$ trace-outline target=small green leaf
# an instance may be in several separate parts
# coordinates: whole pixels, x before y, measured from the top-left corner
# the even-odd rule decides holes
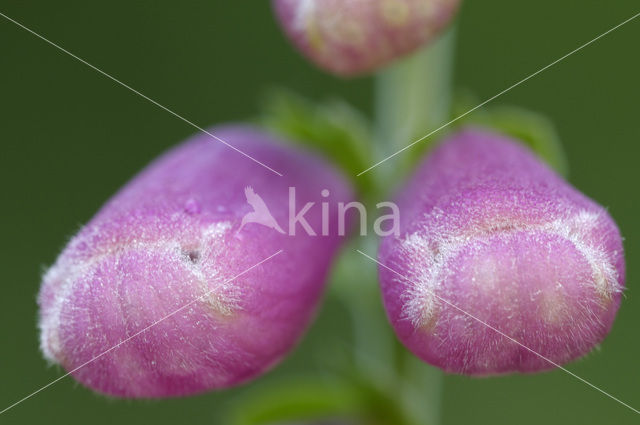
[[[296,94],[284,89],[273,89],[266,95],[261,122],[266,128],[284,137],[301,146],[322,154],[344,172],[352,181],[360,193],[370,193],[374,184],[370,176],[355,178],[358,173],[373,161],[371,149],[372,137],[369,123],[359,112],[342,100],[335,99],[316,104]]]
[[[250,390],[234,402],[226,422],[235,425],[272,425],[329,420],[338,420],[347,424],[394,425],[417,425],[401,409],[402,400],[396,399],[400,394],[393,393],[391,388],[379,389],[372,385],[367,379],[356,374],[347,374],[341,377],[325,375],[321,375],[291,378],[263,384]]]
[[[360,396],[352,387],[340,381],[320,377],[290,379],[261,386],[251,391],[235,403],[235,408],[232,412],[231,425],[268,425],[307,420],[330,419],[355,419],[359,414],[359,409],[361,405]]]

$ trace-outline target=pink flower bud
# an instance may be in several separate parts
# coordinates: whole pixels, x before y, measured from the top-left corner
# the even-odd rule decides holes
[[[478,375],[518,372],[534,372],[550,368],[554,365],[540,356],[558,364],[563,364],[586,354],[609,333],[619,304],[625,276],[622,241],[617,226],[605,210],[564,181],[523,146],[498,135],[478,130],[467,130],[456,135],[439,147],[419,169],[400,197],[399,206],[402,213],[401,237],[384,239],[379,254],[380,262],[391,269],[380,266],[381,284],[388,315],[399,337],[410,350],[422,359],[449,372]]]
[[[396,59],[413,51],[436,36],[440,31],[452,18],[458,8],[459,0],[274,0],[274,8],[282,26],[293,43],[308,57],[319,66],[338,75],[352,75],[372,71]]]
[[[41,346],[46,358],[63,366],[85,385],[99,392],[121,397],[155,397],[180,396],[239,384],[268,370],[288,352],[303,333],[319,301],[330,262],[339,245],[340,236],[311,236],[300,230],[293,237],[286,232],[289,213],[290,186],[295,187],[295,208],[320,199],[321,190],[328,189],[332,200],[346,202],[351,200],[350,190],[338,173],[316,158],[285,147],[257,131],[237,126],[214,130],[215,135],[285,175],[280,177],[206,135],[199,135],[163,155],[125,186],[71,241],[45,275],[39,297]],[[312,227],[321,227],[321,214],[319,205],[303,216]],[[335,223],[335,209],[327,219]]]

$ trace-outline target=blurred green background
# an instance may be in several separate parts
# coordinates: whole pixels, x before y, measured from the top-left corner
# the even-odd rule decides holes
[[[58,368],[48,367],[38,351],[35,299],[42,269],[53,261],[67,239],[129,178],[162,151],[193,133],[194,129],[0,17],[0,182],[2,188],[0,330],[2,344],[0,374],[0,410],[62,374]],[[338,94],[370,114],[372,79],[338,80],[311,67],[292,50],[274,22],[268,1],[200,1],[180,2],[140,1],[2,1],[1,11],[203,127],[256,115],[258,98],[268,86],[284,85],[316,100]],[[544,113],[556,123],[570,161],[570,182],[610,209],[625,235],[628,289],[614,329],[601,348],[568,369],[639,409],[640,405],[640,343],[637,330],[640,319],[640,301],[636,294],[640,246],[640,206],[638,159],[640,152],[640,89],[640,18],[503,96],[496,103],[515,104]],[[465,2],[459,21],[456,86],[473,90],[484,100],[639,11],[637,0],[619,0],[605,4],[600,0],[540,0],[533,2],[487,0]],[[537,375],[479,379],[451,376],[445,378],[443,416],[444,424],[638,424],[638,415],[561,371]],[[1,423],[96,424],[118,423],[191,424],[225,424],[222,412],[258,383],[227,392],[159,402],[116,401],[97,396],[66,378],[1,416]],[[313,359],[329,351],[330,341],[349,341],[346,312],[338,303],[328,302],[310,333],[293,355],[265,379],[319,369]]]

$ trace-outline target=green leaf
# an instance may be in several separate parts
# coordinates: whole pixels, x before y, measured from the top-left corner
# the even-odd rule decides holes
[[[354,375],[342,378],[323,376],[312,376],[292,378],[266,384],[256,387],[234,402],[229,419],[225,422],[234,425],[271,425],[323,420],[339,420],[351,424],[386,425],[418,425],[407,417],[401,407],[401,400],[396,399],[399,394],[377,389],[367,380]]]
[[[342,100],[334,99],[317,104],[285,89],[273,89],[268,93],[263,104],[263,112],[260,121],[266,128],[298,145],[321,154],[343,171],[348,179],[349,177],[360,193],[371,193],[374,183],[370,176],[355,178],[358,173],[369,165],[373,159],[372,154],[372,137],[369,123],[359,112]]]
[[[354,388],[341,381],[322,377],[314,377],[302,378],[298,377],[257,387],[236,402],[232,414],[231,425],[258,425],[277,424],[296,421],[327,419],[353,419],[360,415],[359,409],[361,405],[360,396]]]

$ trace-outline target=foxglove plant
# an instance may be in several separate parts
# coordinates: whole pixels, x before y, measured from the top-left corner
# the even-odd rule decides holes
[[[380,276],[386,309],[398,336],[409,349],[422,359],[449,372],[477,375],[539,371],[563,364],[588,353],[609,331],[618,308],[625,275],[622,242],[618,229],[606,210],[573,188],[519,143],[490,132],[471,129],[460,132],[443,143],[418,170],[399,196],[398,202],[403,214],[401,237],[385,237],[380,249]]]
[[[41,347],[47,359],[64,367],[79,381],[98,392],[121,397],[171,397],[230,387],[258,377],[283,358],[304,332],[318,304],[331,262],[342,242],[341,233],[325,232],[329,223],[342,222],[336,209],[305,209],[305,222],[322,233],[292,232],[290,187],[295,187],[295,203],[303,205],[328,198],[344,204],[356,198],[350,186],[337,171],[316,156],[289,148],[259,130],[238,125],[217,128],[207,135],[196,136],[157,159],[113,197],[71,241],[45,275],[39,296]],[[540,371],[564,364],[589,352],[609,332],[620,303],[626,273],[620,232],[606,211],[567,183],[517,140],[473,127],[456,134],[441,144],[422,164],[397,196],[401,231],[386,232],[379,249],[379,276],[386,313],[399,339],[420,359],[447,372],[476,375]],[[459,0],[272,0],[279,21],[292,42],[319,67],[342,76],[378,71],[376,119],[371,127],[342,102],[320,108],[284,98],[263,123],[326,156],[351,174],[404,145],[414,136],[428,134],[450,116],[450,85],[453,31],[433,42],[456,12]],[[315,395],[325,396],[323,418],[345,418],[385,425],[438,424],[441,373],[417,360],[419,372],[385,329],[383,307],[375,304],[377,288],[361,269],[362,257],[346,253],[335,271],[336,291],[352,312],[355,363],[360,370],[351,383],[338,379],[327,389],[308,384],[312,397],[301,397],[297,388],[289,389],[282,406],[268,396],[267,412],[249,410],[247,417],[272,417],[282,423],[319,417],[292,417],[281,412],[320,409]],[[520,136],[534,127],[532,144],[555,164],[562,164],[553,131],[527,113],[523,121],[513,111],[505,127]],[[369,203],[397,183],[410,159],[379,179],[354,178],[360,198]],[[387,68],[380,69],[422,46],[426,49]],[[369,237],[352,242],[360,248],[377,243]],[[251,161],[220,142],[224,140],[255,161]],[[282,177],[264,170],[259,162],[281,172]],[[496,119],[485,122],[505,122],[504,114]]]
[[[243,215],[251,210],[245,199],[245,186],[249,186],[262,197],[276,222],[287,223],[289,186],[296,186],[296,201],[303,204],[317,197],[321,190],[330,189],[333,199],[349,202],[352,191],[337,172],[318,159],[283,146],[277,141],[251,128],[232,126],[215,129],[216,134],[247,154],[279,170],[284,176],[277,176],[206,135],[197,136],[162,156],[132,180],[71,240],[54,265],[46,272],[38,300],[40,307],[41,346],[46,358],[72,372],[75,378],[96,391],[120,397],[155,397],[178,396],[235,385],[261,374],[280,360],[294,345],[306,327],[318,303],[329,265],[341,241],[337,235],[310,237],[304,232],[286,236],[265,226],[247,225],[240,229]],[[320,212],[310,211],[305,217],[311,226],[320,226]]]
[[[273,0],[275,11],[285,32],[302,53],[322,68],[339,75],[354,75],[373,71],[413,51],[433,39],[451,20],[457,9],[459,0]]]

